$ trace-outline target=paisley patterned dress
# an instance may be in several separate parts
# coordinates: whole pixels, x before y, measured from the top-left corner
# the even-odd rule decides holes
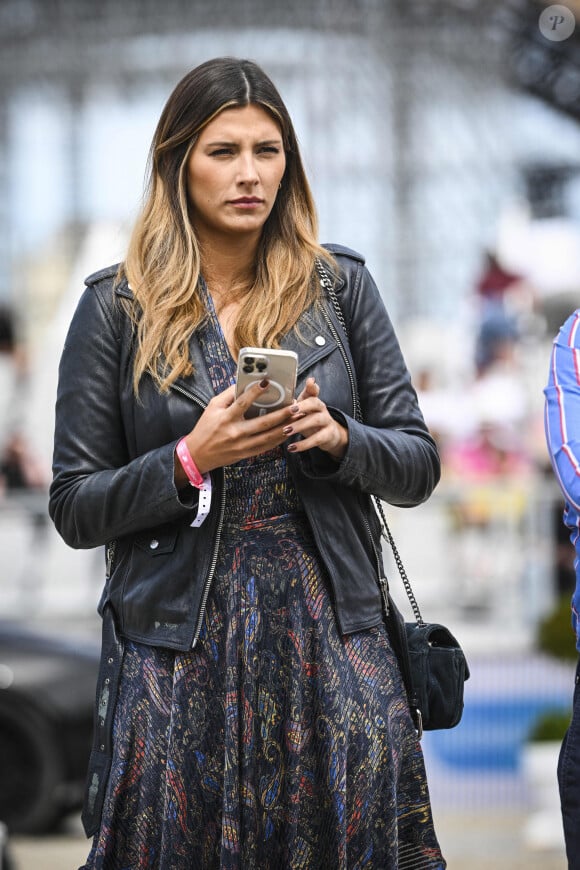
[[[442,870],[445,866],[434,832],[422,753],[409,714],[398,668],[383,627],[341,637],[335,620],[328,580],[280,448],[226,468],[227,506],[217,565],[198,644],[192,652],[184,653],[127,642],[114,721],[114,752],[101,823],[84,870],[360,870]],[[216,393],[233,382],[235,367],[209,299],[210,318],[202,336],[210,376]]]

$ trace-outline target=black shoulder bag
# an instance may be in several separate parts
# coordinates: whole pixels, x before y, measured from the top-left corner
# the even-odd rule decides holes
[[[464,705],[464,684],[470,674],[465,654],[453,634],[443,625],[424,621],[409,580],[385,517],[381,502],[375,495],[374,501],[382,523],[381,535],[390,546],[415,618],[413,622],[406,622],[391,597],[387,581],[381,577],[378,581],[382,599],[387,632],[398,661],[408,698],[411,712],[419,737],[423,731],[451,728],[457,725],[461,719]],[[326,290],[347,341],[349,336],[345,318],[331,280],[321,262],[317,261],[316,265],[322,287]],[[358,392],[354,390],[355,417],[359,422],[363,422]]]

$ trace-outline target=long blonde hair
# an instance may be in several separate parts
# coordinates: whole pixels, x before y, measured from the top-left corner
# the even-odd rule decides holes
[[[162,111],[152,142],[149,158],[149,176],[143,208],[134,226],[125,261],[117,276],[128,280],[136,301],[129,307],[137,335],[133,385],[136,395],[142,375],[149,374],[163,393],[178,378],[193,373],[189,352],[189,338],[206,318],[206,310],[198,291],[201,269],[201,253],[191,220],[191,207],[187,193],[187,165],[191,151],[203,127],[224,109],[256,104],[269,113],[280,127],[286,156],[286,168],[276,201],[263,230],[257,253],[254,275],[244,290],[233,338],[236,350],[245,345],[276,347],[305,309],[320,298],[320,286],[313,276],[316,256],[333,266],[332,256],[319,245],[316,210],[301,159],[296,135],[288,112],[276,88],[261,68],[251,61],[219,57],[195,68],[178,83]]]

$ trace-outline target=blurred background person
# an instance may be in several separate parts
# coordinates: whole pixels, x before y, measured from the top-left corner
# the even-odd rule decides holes
[[[17,334],[17,328],[14,314],[10,307],[3,305],[0,309],[0,493],[11,494],[27,490],[41,490],[48,485],[48,477],[47,470],[38,453],[29,441],[24,431],[25,419],[25,406],[28,396],[27,364],[22,343]]]

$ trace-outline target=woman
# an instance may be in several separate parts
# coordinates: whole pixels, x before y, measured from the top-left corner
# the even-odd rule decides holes
[[[427,499],[439,477],[438,454],[425,425],[389,320],[361,256],[345,249],[319,247],[315,213],[290,117],[275,87],[258,66],[224,57],[201,65],[179,82],[163,110],[152,144],[149,192],[123,264],[91,276],[71,326],[61,361],[50,512],[63,538],[73,547],[107,546],[107,579],[100,607],[103,617],[103,652],[84,823],[94,842],[85,868],[305,868],[444,868],[434,832],[422,757],[396,662],[383,626],[378,580],[382,575],[379,528],[370,495],[404,506]],[[289,348],[299,354],[298,395],[294,404],[248,420],[244,414],[267,386],[266,379],[235,399],[235,360],[242,345]],[[332,277],[350,333],[350,347],[318,277],[317,268]],[[356,373],[364,424],[354,418],[352,372]]]

